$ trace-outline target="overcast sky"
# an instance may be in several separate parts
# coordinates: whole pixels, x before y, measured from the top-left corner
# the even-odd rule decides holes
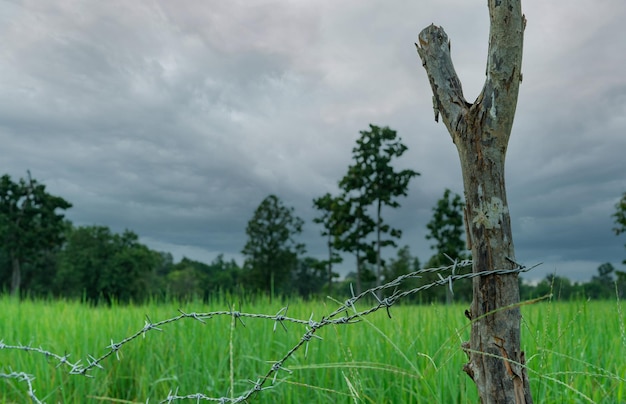
[[[255,209],[268,194],[275,194],[307,222],[302,237],[310,255],[322,258],[325,250],[319,227],[313,223],[312,198],[337,191],[337,183],[351,162],[351,150],[360,132],[372,124],[394,128],[409,149],[396,165],[421,172],[397,211],[383,211],[389,222],[405,231],[402,241],[424,262],[433,254],[425,235],[432,208],[447,187],[462,195],[462,181],[457,153],[444,125],[434,121],[429,83],[414,46],[420,31],[431,23],[443,26],[451,39],[453,59],[467,98],[474,101],[484,82],[489,21],[486,0],[316,0],[142,1],[0,0],[0,159],[2,171],[17,180],[31,170],[33,177],[74,205],[66,214],[76,225],[105,225],[118,232],[131,228],[150,247],[210,263],[219,252],[242,263],[240,252],[246,241],[245,228]],[[611,262],[622,271],[626,239],[612,233],[614,206],[626,188],[626,4],[625,0],[535,0],[522,3],[528,22],[524,43],[523,81],[507,158],[507,188],[517,259],[524,264],[545,263],[525,277],[538,279],[553,272],[577,280],[588,280],[602,262]],[[354,270],[347,259],[342,271]]]

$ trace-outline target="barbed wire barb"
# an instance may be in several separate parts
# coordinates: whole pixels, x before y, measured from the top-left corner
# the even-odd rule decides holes
[[[273,332],[277,331],[276,330],[276,327],[279,322],[281,326],[282,326],[285,332],[287,332],[287,329],[283,322],[287,313],[288,309],[288,305],[279,310],[276,314],[275,316],[275,320],[273,328]],[[285,315],[281,315],[284,311]]]
[[[192,318],[202,323],[202,324],[206,324],[206,320],[205,322],[204,319],[200,318],[197,313],[186,313],[181,309],[179,308],[178,310],[183,316],[188,318]]]
[[[241,317],[242,317],[242,313],[239,311],[234,310],[234,307],[236,306],[229,304],[230,311],[230,315],[241,322],[242,326],[245,328],[246,326]]]

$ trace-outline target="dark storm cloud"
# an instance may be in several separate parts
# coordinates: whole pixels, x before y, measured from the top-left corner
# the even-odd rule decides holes
[[[135,2],[26,1],[0,4],[0,31],[4,45],[0,49],[0,154],[5,172],[19,179],[28,169],[51,190],[75,204],[67,216],[77,224],[102,224],[116,231],[132,228],[152,247],[208,261],[220,253],[239,259],[245,240],[245,225],[262,199],[273,192],[307,221],[303,238],[311,255],[324,256],[324,242],[313,222],[312,198],[335,190],[350,161],[350,152],[359,133],[371,123],[393,127],[410,148],[397,165],[420,171],[400,209],[386,214],[390,223],[404,229],[403,241],[424,263],[432,253],[424,237],[433,206],[446,188],[463,193],[458,157],[444,125],[434,123],[429,84],[413,45],[420,30],[431,23],[444,26],[452,42],[452,55],[468,100],[474,100],[483,86],[488,37],[487,4],[457,0],[422,2],[341,1],[302,2],[281,0],[250,2],[135,1]],[[621,1],[564,1],[522,4],[529,21],[525,35],[524,78],[507,158],[507,184],[518,258],[526,263],[547,262],[532,278],[557,270],[575,279],[589,278],[602,261],[620,262],[624,257],[623,243],[610,232],[613,206],[626,187],[623,152],[626,148],[626,82],[623,76],[626,5]]]

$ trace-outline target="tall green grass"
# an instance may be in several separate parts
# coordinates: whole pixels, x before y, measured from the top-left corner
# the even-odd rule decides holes
[[[391,318],[382,310],[364,318],[357,324],[327,326],[316,332],[324,340],[310,339],[306,356],[303,348],[284,363],[291,373],[280,370],[272,387],[257,394],[252,401],[262,403],[340,402],[345,403],[475,403],[478,399],[473,382],[461,371],[466,358],[459,345],[469,339],[469,323],[463,314],[465,306],[416,306],[400,305],[390,308]],[[205,324],[192,319],[184,319],[161,327],[162,331],[153,330],[123,346],[119,352],[119,360],[113,355],[102,363],[103,368],[89,371],[93,378],[68,374],[68,368],[41,354],[14,350],[0,350],[0,373],[22,371],[35,376],[33,386],[39,399],[48,403],[125,402],[158,402],[177,389],[179,395],[201,393],[213,397],[236,397],[253,386],[248,380],[255,381],[300,340],[306,330],[302,325],[286,323],[287,332],[269,320],[243,319],[245,326],[228,315],[207,320]],[[534,402],[585,403],[626,403],[626,336],[624,330],[625,316],[619,302],[580,302],[546,302],[522,306],[522,342],[526,355]],[[0,301],[0,339],[7,345],[32,345],[62,355],[70,353],[69,361],[87,363],[88,355],[97,357],[107,352],[106,347],[142,329],[147,314],[153,323],[177,315],[179,308],[186,312],[206,312],[229,309],[226,302],[174,304],[148,304],[137,306],[92,307],[68,301],[16,301],[4,296]],[[312,315],[318,320],[338,307],[333,301],[313,302],[291,301],[288,316],[305,319]],[[26,383],[12,379],[0,379],[0,403],[29,403]],[[275,314],[285,303],[257,299],[236,309],[250,313]],[[365,303],[356,307],[366,309]]]

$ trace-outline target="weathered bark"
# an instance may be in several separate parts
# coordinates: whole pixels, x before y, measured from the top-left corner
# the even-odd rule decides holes
[[[440,114],[458,150],[463,175],[468,233],[468,241],[471,246],[474,272],[515,268],[514,249],[505,187],[504,172],[505,156],[516,107],[521,73],[522,50],[525,21],[519,0],[489,0],[490,33],[486,79],[481,93],[473,104],[467,102],[450,57],[450,43],[443,29],[432,24],[419,34],[418,52],[431,84],[436,121]],[[493,275],[473,278],[473,300],[469,314],[472,320],[470,347],[465,346],[470,361],[463,368],[476,384],[482,403],[531,403],[532,399],[524,368],[524,354],[520,348],[520,320],[518,274],[499,275]]]

